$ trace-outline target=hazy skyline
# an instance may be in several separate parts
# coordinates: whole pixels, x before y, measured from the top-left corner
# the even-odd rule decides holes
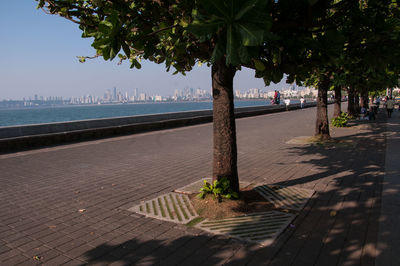
[[[1,38],[0,47],[1,54],[0,73],[0,99],[12,99],[17,100],[34,95],[71,97],[75,97],[89,94],[98,96],[103,94],[106,90],[115,87],[122,91],[131,91],[135,88],[148,94],[172,95],[175,89],[181,89],[185,87],[199,88],[207,90],[211,88],[210,68],[206,66],[197,67],[186,75],[172,75],[173,71],[166,72],[165,66],[149,62],[143,62],[141,70],[129,69],[129,63],[117,65],[118,59],[110,62],[99,58],[81,64],[75,56],[87,56],[94,55],[95,51],[90,45],[92,39],[81,39],[81,32],[76,24],[60,17],[46,14],[41,10],[36,10],[37,2],[33,0],[18,0],[16,1],[4,1],[0,10],[0,34]],[[254,79],[254,70],[244,69],[236,74],[234,82],[234,89],[246,90],[252,88],[259,88],[265,90],[281,89],[288,86],[284,81],[266,88],[262,79]]]

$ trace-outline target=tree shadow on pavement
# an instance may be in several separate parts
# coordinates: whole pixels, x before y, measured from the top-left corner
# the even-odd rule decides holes
[[[160,239],[144,240],[132,239],[120,244],[113,245],[109,244],[103,244],[87,252],[84,256],[89,265],[220,265],[224,264],[237,265],[244,265],[252,258],[252,254],[259,250],[259,246],[252,244],[247,244],[222,236],[213,236],[205,234],[203,235],[188,235],[177,237],[170,236],[169,239]]]
[[[296,228],[274,258],[271,265],[375,265],[375,258],[379,251],[377,249],[379,218],[381,206],[383,179],[385,172],[386,135],[391,133],[386,131],[386,121],[382,119],[376,122],[367,124],[370,129],[338,139],[344,141],[352,140],[349,145],[336,144],[332,145],[307,145],[291,147],[289,151],[297,157],[309,158],[301,164],[310,164],[315,172],[301,177],[277,183],[286,186],[305,186],[309,188],[313,188],[316,192],[306,208],[295,222]],[[400,187],[393,187],[394,193],[400,193]],[[393,232],[384,232],[388,234]]]

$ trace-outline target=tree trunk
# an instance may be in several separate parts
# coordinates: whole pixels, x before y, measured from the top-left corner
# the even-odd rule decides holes
[[[239,184],[237,168],[237,155],[236,132],[234,112],[233,93],[233,80],[236,70],[233,66],[226,66],[225,58],[223,58],[212,65],[212,80],[213,102],[213,157],[213,180],[219,180],[225,176],[230,182],[230,186],[235,192],[239,192]]]
[[[368,105],[369,101],[368,92],[366,89],[363,89],[361,92],[361,96],[360,107],[364,107],[364,108],[368,109],[369,106]]]
[[[356,116],[355,107],[355,92],[354,88],[350,87],[348,89],[348,114],[354,117]]]
[[[355,92],[354,99],[354,108],[355,116],[358,116],[360,113],[360,101],[359,94],[356,90]]]
[[[333,117],[337,117],[340,116],[341,112],[341,96],[342,98],[341,91],[341,87],[339,86],[335,86],[334,90],[335,94],[334,111]]]
[[[326,74],[318,84],[317,110],[317,115],[315,132],[315,136],[319,137],[324,140],[330,139],[329,124],[327,108],[327,104],[328,102],[327,98],[327,94],[330,83],[330,78],[328,74]]]

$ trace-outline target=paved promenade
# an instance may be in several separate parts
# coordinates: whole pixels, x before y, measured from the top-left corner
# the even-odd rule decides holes
[[[210,234],[193,228],[143,217],[126,210],[142,200],[150,199],[211,175],[212,145],[212,125],[208,124],[176,129],[61,146],[17,153],[0,155],[0,265],[214,265],[391,265],[398,265],[399,244],[396,236],[399,232],[400,183],[395,179],[400,175],[398,160],[389,158],[399,158],[400,150],[399,135],[400,115],[396,109],[392,118],[387,119],[382,110],[375,122],[359,121],[352,128],[331,129],[332,136],[344,141],[334,145],[306,145],[285,143],[295,137],[313,135],[316,109],[310,108],[237,120],[239,179],[250,182],[309,188],[317,191],[293,223],[272,246],[264,247]]]

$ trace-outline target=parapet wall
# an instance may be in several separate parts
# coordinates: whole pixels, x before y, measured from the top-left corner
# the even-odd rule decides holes
[[[120,135],[126,135],[193,125],[212,122],[212,110],[204,110],[202,111],[194,111],[126,117],[122,117],[101,119],[88,120],[65,122],[18,126],[0,127],[0,153],[5,153],[20,150],[67,143],[110,137]],[[269,105],[265,106],[245,107],[235,109],[235,117],[239,118],[260,115],[277,112],[281,112],[286,110],[285,105]],[[300,108],[300,104],[291,104],[290,110]],[[305,107],[312,107],[316,105],[315,103],[306,103]]]

